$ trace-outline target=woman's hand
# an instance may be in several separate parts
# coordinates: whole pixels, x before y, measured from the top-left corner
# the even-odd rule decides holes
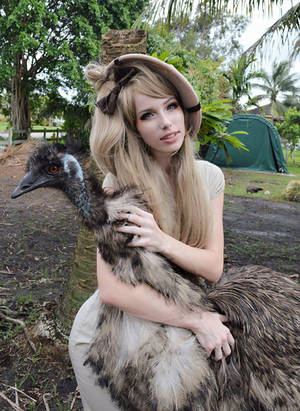
[[[208,312],[204,311],[206,312],[202,312],[201,317],[197,322],[197,327],[192,330],[195,334],[199,342],[205,350],[208,358],[214,350],[215,353],[214,358],[217,361],[222,359],[223,355],[226,357],[231,354],[231,351],[234,347],[234,340],[232,335],[230,331],[227,327],[222,324],[227,321],[226,316],[219,314],[215,312]]]
[[[120,219],[126,219],[131,225],[123,225],[115,229],[120,232],[133,234],[135,236],[131,242],[127,245],[134,247],[143,247],[152,252],[160,252],[162,249],[162,244],[166,240],[168,236],[160,229],[155,220],[152,214],[141,209],[137,207],[132,207],[131,213],[119,213]]]

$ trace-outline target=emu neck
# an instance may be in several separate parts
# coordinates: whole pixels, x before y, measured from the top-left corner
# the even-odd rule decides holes
[[[83,217],[88,218],[91,214],[92,211],[87,190],[86,185],[84,180],[75,179],[71,183],[66,185],[66,191],[65,189],[66,194],[71,201],[75,206]]]

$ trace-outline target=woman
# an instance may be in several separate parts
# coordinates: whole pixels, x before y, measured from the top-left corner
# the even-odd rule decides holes
[[[86,76],[94,85],[98,98],[90,142],[92,154],[101,170],[107,175],[102,185],[108,192],[127,185],[137,185],[143,192],[152,211],[152,214],[136,208],[134,213],[120,215],[131,223],[118,228],[121,232],[135,234],[130,247],[143,247],[163,255],[171,261],[201,279],[214,283],[220,278],[223,268],[223,227],[222,223],[224,178],[219,168],[207,162],[194,159],[192,139],[199,130],[201,119],[200,105],[197,96],[189,83],[174,67],[149,56],[134,54],[129,54],[116,59],[106,67],[92,64],[87,67]],[[227,317],[211,312],[186,312],[180,307],[165,301],[158,293],[146,285],[130,286],[117,280],[108,264],[97,254],[97,274],[99,289],[80,309],[75,319],[70,337],[70,354],[85,410],[117,410],[107,392],[96,385],[94,375],[88,367],[83,365],[87,351],[95,333],[97,321],[97,305],[100,299],[103,303],[112,305],[142,319],[188,329],[192,331],[209,356],[214,352],[214,358],[218,360],[229,355],[235,342],[229,330],[223,323]]]

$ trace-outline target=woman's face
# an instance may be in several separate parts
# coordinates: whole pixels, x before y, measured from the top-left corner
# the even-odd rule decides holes
[[[183,143],[185,134],[185,128],[184,113],[177,100],[174,96],[168,96],[164,98],[153,98],[136,92],[134,100],[136,113],[136,127],[138,132],[145,143],[149,146],[154,157],[159,162],[164,162],[180,149]]]

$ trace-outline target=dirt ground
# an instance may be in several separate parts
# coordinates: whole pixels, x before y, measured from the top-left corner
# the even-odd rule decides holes
[[[38,190],[15,200],[10,199],[10,195],[24,173],[24,163],[28,153],[23,150],[6,159],[5,163],[0,161],[0,311],[9,317],[24,321],[28,329],[32,329],[38,318],[46,309],[55,312],[67,278],[76,240],[79,222],[69,202],[58,192],[45,189]],[[0,321],[0,410],[14,410],[12,403],[19,404],[20,410],[81,410],[79,395],[76,391],[76,383],[66,351],[56,350],[50,347],[47,340],[40,342],[37,353],[33,354],[21,327],[2,317]],[[257,198],[230,197],[226,195],[224,217],[226,265],[225,270],[232,265],[260,264],[274,269],[298,281],[300,270],[300,232],[299,228],[300,214],[300,204],[292,203],[274,203]]]

